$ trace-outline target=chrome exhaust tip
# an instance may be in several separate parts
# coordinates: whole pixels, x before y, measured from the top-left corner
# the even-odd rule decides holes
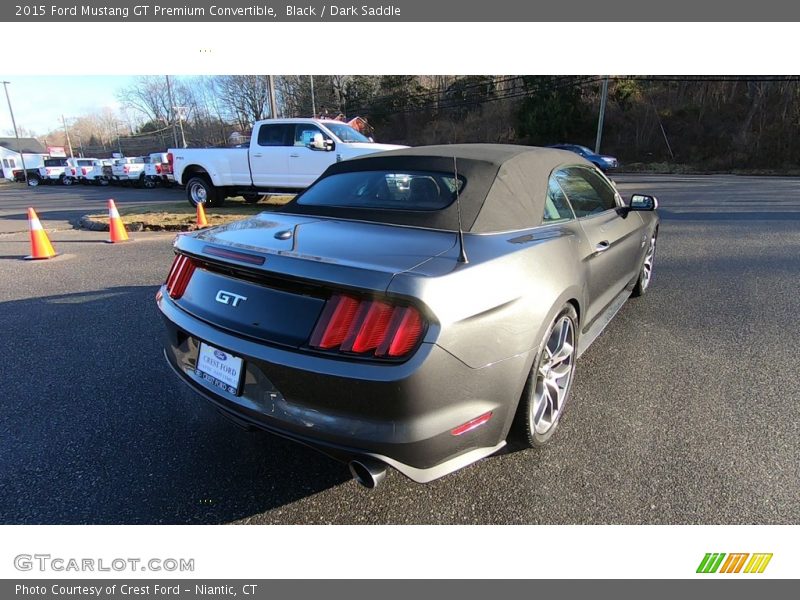
[[[386,476],[387,466],[376,460],[368,458],[361,458],[350,462],[348,466],[353,479],[359,484],[368,489],[376,489]]]

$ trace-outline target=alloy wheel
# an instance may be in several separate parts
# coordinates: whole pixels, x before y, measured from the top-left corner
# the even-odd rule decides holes
[[[656,239],[655,235],[653,235],[650,240],[649,246],[645,258],[642,270],[641,287],[644,291],[648,287],[652,277],[653,268],[655,255]]]
[[[529,420],[536,434],[543,435],[549,432],[557,423],[563,410],[572,380],[575,363],[575,334],[573,322],[568,316],[562,316],[555,324],[540,356]]]

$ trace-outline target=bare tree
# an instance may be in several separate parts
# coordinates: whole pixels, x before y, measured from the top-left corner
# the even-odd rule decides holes
[[[269,114],[269,84],[267,76],[261,75],[226,75],[215,77],[215,91],[222,109],[227,117],[237,122],[242,131],[250,130],[253,122],[265,119]]]

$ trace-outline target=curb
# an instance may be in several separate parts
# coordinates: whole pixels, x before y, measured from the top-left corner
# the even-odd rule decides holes
[[[152,231],[186,232],[198,229],[198,227],[194,224],[158,225],[146,225],[141,222],[133,222],[124,224],[128,232]],[[94,218],[90,215],[83,215],[79,221],[79,227],[85,229],[93,231],[109,231],[109,223]]]

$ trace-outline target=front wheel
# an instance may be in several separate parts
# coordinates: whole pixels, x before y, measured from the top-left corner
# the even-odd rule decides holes
[[[656,247],[657,233],[654,231],[650,238],[648,248],[638,276],[637,281],[632,292],[632,296],[637,297],[643,296],[646,292],[652,280]]]
[[[516,418],[524,442],[530,447],[538,447],[548,442],[558,426],[571,390],[577,356],[578,318],[573,305],[567,305],[561,311],[547,329],[524,388]]]
[[[105,177],[101,177],[96,180],[98,185],[101,186],[107,186],[110,184],[110,180]]]

